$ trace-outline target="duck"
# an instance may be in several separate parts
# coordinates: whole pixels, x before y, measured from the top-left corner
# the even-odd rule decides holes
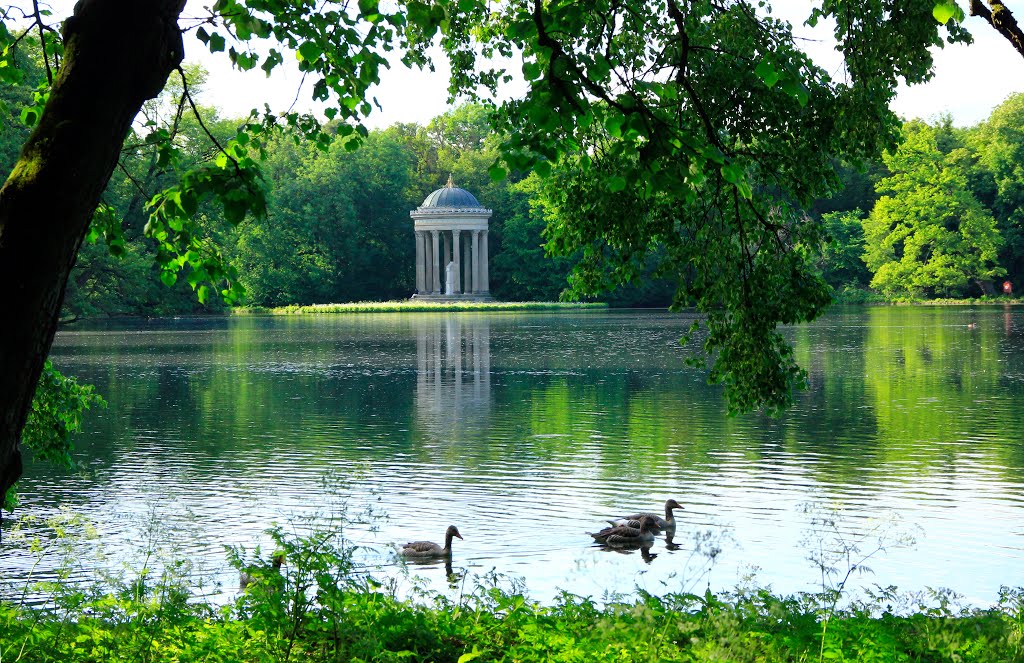
[[[645,516],[652,520],[655,527],[662,530],[674,530],[676,526],[676,522],[673,514],[673,509],[684,509],[675,499],[668,499],[665,503],[665,514],[664,518],[649,512],[632,514],[607,521],[613,527],[619,526],[638,527],[640,519]]]
[[[654,541],[654,532],[657,528],[653,520],[648,515],[643,515],[639,520],[636,527],[625,525],[607,527],[596,533],[588,533],[597,542],[612,545],[648,545]]]
[[[271,564],[269,567],[262,565],[256,565],[250,566],[240,572],[239,583],[239,590],[243,591],[255,583],[260,579],[264,579],[267,584],[274,584],[271,574],[277,578],[281,578],[281,568],[285,560],[285,554],[282,552],[278,552],[273,555]]]
[[[451,545],[453,537],[463,539],[456,526],[451,525],[446,529],[445,536],[445,543],[443,547],[436,543],[428,541],[414,541],[402,545],[399,551],[399,555],[408,558],[449,558],[451,555]]]

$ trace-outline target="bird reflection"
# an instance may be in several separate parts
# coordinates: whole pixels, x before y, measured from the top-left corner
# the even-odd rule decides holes
[[[450,559],[445,561],[445,573],[449,586],[453,589],[457,589],[459,584],[462,582],[466,574],[466,568],[460,568],[456,571],[454,570]]]
[[[453,567],[451,558],[433,558],[431,559],[402,557],[400,561],[410,567],[439,568],[439,562],[443,562],[444,571],[447,582],[451,588],[456,590],[467,574],[467,569],[462,567]]]
[[[665,545],[666,549],[671,551],[678,550],[681,546],[678,544],[674,543],[674,533],[667,533],[665,539]]]
[[[603,550],[616,552],[622,554],[631,554],[639,549],[643,561],[649,564],[658,556],[656,553],[651,553],[651,546],[646,544],[644,545],[618,545],[604,544],[599,547]]]

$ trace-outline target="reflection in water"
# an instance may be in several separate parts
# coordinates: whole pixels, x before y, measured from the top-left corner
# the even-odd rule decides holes
[[[359,563],[396,572],[387,548],[410,533],[442,532],[449,524],[472,526],[474,535],[456,548],[456,562],[472,576],[495,572],[523,578],[534,597],[547,601],[562,589],[586,595],[631,591],[651,578],[642,554],[605,555],[585,533],[613,515],[648,510],[672,496],[687,506],[677,514],[677,533],[653,544],[660,579],[676,579],[648,590],[666,592],[712,581],[712,589],[729,589],[753,566],[762,568],[756,579],[786,593],[815,588],[817,575],[803,544],[808,501],[839,505],[843,530],[857,533],[892,512],[924,530],[915,549],[888,550],[863,582],[914,588],[949,586],[979,605],[994,600],[1000,584],[1014,584],[1024,556],[1024,308],[881,307],[836,310],[813,324],[786,329],[811,385],[782,418],[725,415],[720,389],[706,385],[706,374],[686,367],[678,340],[692,320],[655,311],[564,314],[424,314],[117,321],[60,332],[52,356],[59,369],[96,385],[111,407],[88,413],[75,458],[88,472],[73,475],[31,462],[20,486],[23,506],[14,517],[56,515],[63,504],[95,524],[109,561],[98,561],[88,540],[73,550],[79,568],[118,563],[154,543],[168,541],[228,587],[238,581],[226,567],[223,545],[272,545],[262,533],[269,525],[325,509],[324,472],[343,476],[350,514],[368,503],[387,509],[388,519],[351,523],[345,531],[360,548]],[[32,569],[33,555],[5,534],[0,549],[0,577],[16,583]],[[418,568],[434,588],[448,588],[441,564]],[[35,571],[43,579],[58,563],[45,559]],[[174,536],[148,536],[153,520]]]
[[[450,588],[453,589],[458,589],[465,578],[467,574],[467,569],[460,567],[457,573],[454,569],[450,558],[445,561],[445,575]]]
[[[651,553],[651,545],[629,544],[601,544],[598,546],[601,550],[614,552],[622,554],[631,554],[639,551],[642,559],[645,563],[649,564],[659,555],[655,553]]]
[[[417,370],[416,395],[416,420],[436,438],[447,440],[463,439],[467,425],[477,429],[488,424],[491,394],[490,322],[486,317],[468,317],[451,315],[441,318],[420,318],[415,325]]]

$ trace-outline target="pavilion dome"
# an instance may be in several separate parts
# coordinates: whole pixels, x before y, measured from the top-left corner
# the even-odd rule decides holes
[[[466,190],[455,186],[450,175],[447,185],[434,191],[427,196],[420,207],[423,208],[470,208],[481,209],[482,206],[472,193]]]

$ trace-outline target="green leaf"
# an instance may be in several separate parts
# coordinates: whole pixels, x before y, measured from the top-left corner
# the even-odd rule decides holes
[[[540,77],[542,70],[542,66],[536,62],[527,61],[523,63],[522,69],[524,78],[528,81],[534,80]]]
[[[780,73],[769,60],[766,56],[761,61],[755,69],[755,73],[760,77],[769,88],[772,88],[776,83],[780,77]]]
[[[184,214],[190,217],[194,216],[198,210],[198,200],[194,192],[190,190],[186,190],[181,193],[179,200],[179,204]]]
[[[936,3],[933,7],[932,13],[937,22],[944,25],[951,19],[958,23],[963,21],[965,17],[964,13],[960,7],[952,0],[945,0]]]
[[[224,51],[226,43],[224,37],[217,33],[212,33],[209,38],[209,49],[211,53]]]
[[[701,152],[703,157],[708,160],[721,165],[725,163],[725,156],[721,149],[714,145],[707,145]]]
[[[626,118],[621,114],[614,114],[605,119],[604,124],[610,135],[614,137],[622,137],[622,132],[621,128]]]
[[[483,652],[479,651],[475,645],[471,652],[464,653],[460,656],[457,663],[467,663],[481,656]]]
[[[743,176],[743,170],[737,163],[730,163],[729,164],[723,165],[720,170],[723,177],[729,184],[735,184],[741,180]]]
[[[297,52],[297,57],[299,61],[307,61],[311,62],[317,60],[323,52],[323,50],[319,45],[314,42],[307,41],[300,45]]]
[[[33,107],[26,107],[21,110],[20,117],[21,122],[27,126],[31,127],[35,125],[39,117],[39,112],[37,108]]]
[[[504,180],[508,174],[504,168],[497,164],[493,164],[488,170],[488,174],[492,182],[496,182]]]
[[[625,178],[617,174],[606,179],[607,188],[611,192],[618,192],[623,190],[626,188],[627,182]]]

